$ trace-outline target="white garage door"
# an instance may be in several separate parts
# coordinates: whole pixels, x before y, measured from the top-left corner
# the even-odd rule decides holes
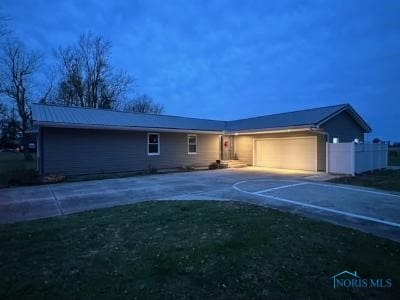
[[[255,140],[255,165],[257,166],[274,168],[293,169],[316,171],[317,169],[317,141],[316,137],[299,137],[297,138],[271,138]]]

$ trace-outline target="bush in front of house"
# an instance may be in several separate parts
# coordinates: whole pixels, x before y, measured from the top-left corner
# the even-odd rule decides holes
[[[219,167],[219,164],[216,162],[214,162],[212,163],[207,167],[211,170],[220,168]]]
[[[220,160],[216,160],[218,161],[212,163],[208,166],[209,170],[219,169],[226,168],[226,165],[221,164]]]

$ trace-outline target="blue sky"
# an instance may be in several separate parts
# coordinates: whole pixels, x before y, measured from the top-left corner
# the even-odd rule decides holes
[[[102,34],[113,43],[113,60],[116,66],[125,69],[136,78],[137,93],[146,93],[164,105],[168,114],[219,119],[232,119],[342,103],[351,103],[373,128],[374,132],[371,136],[400,141],[400,1],[280,1],[133,1],[17,0],[3,0],[1,6],[11,18],[10,27],[26,44],[51,56],[53,48],[75,42],[80,33],[90,31]]]

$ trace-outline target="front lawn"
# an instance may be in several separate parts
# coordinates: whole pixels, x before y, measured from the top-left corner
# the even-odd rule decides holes
[[[284,298],[293,299],[316,298],[320,299],[339,298],[396,298],[400,291],[400,244],[349,229],[261,207],[233,202],[190,201],[186,202],[150,202],[93,211],[62,217],[17,224],[0,226],[0,299],[225,299]],[[391,278],[394,284],[391,288],[376,288],[334,289],[331,276],[344,270],[357,271],[362,278]]]
[[[391,166],[400,166],[400,152],[390,151],[389,152],[388,161],[388,165]]]
[[[350,176],[337,178],[330,180],[330,182],[355,185],[362,186],[371,187],[380,189],[396,191],[400,191],[400,170],[385,170],[381,171],[368,172],[351,177]]]

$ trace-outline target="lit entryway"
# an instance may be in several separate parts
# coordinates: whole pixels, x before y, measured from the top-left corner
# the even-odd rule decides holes
[[[314,135],[309,137],[283,138],[277,138],[255,139],[254,162],[255,166],[272,168],[291,169],[313,171],[317,171],[317,139]]]

